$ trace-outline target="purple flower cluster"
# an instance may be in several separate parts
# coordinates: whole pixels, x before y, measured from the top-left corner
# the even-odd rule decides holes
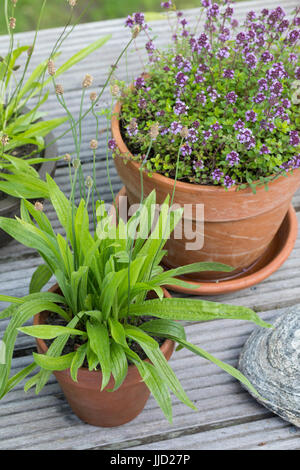
[[[179,115],[186,114],[187,114],[188,107],[184,102],[179,99],[177,99],[175,105],[173,109],[175,114],[179,116]]]
[[[158,135],[153,149],[157,154],[154,170],[174,174],[179,147],[182,164],[178,170],[178,178],[206,184],[218,184],[227,188],[263,177],[268,177],[279,169],[286,171],[300,167],[300,156],[295,154],[300,144],[300,138],[296,118],[300,114],[297,109],[300,72],[297,44],[300,38],[299,27],[300,23],[299,8],[290,20],[282,8],[263,9],[259,12],[250,11],[239,31],[234,30],[239,24],[233,17],[234,12],[228,0],[201,0],[205,13],[203,30],[197,32],[189,24],[182,12],[177,12],[172,1],[164,1],[160,3],[164,10],[172,10],[172,15],[168,13],[168,21],[174,21],[172,45],[165,51],[156,50],[154,39],[142,13],[135,13],[127,18],[125,26],[144,31],[146,38],[145,45],[150,66],[146,73],[136,78],[133,93],[124,98],[127,105],[125,109],[132,109],[132,114],[127,113],[124,127],[136,148],[141,145],[141,156],[147,153],[147,131],[154,121],[158,123]],[[286,151],[278,153],[278,144]],[[110,143],[111,149],[115,149],[114,144]]]
[[[238,164],[240,160],[239,155],[236,151],[232,151],[226,155],[226,160],[227,160],[229,165],[232,166],[236,165]]]

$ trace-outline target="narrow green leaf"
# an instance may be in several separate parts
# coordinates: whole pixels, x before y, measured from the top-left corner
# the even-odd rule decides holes
[[[43,287],[45,286],[52,276],[52,272],[48,265],[43,264],[43,265],[38,266],[38,267],[33,274],[30,283],[29,290],[30,294],[40,292]]]
[[[96,355],[100,363],[102,374],[102,381],[101,390],[103,390],[109,382],[111,374],[110,347],[109,335],[106,327],[102,324],[98,322],[89,320],[86,324],[88,336],[91,348]]]
[[[51,339],[67,334],[73,335],[86,336],[86,332],[80,330],[69,328],[65,326],[47,325],[33,325],[35,326],[22,327],[18,328],[19,331],[36,338],[45,339]]]
[[[82,365],[84,361],[86,355],[87,349],[87,343],[85,343],[78,347],[72,360],[72,362],[70,368],[70,374],[73,380],[73,381],[77,382],[77,378],[78,370]]]
[[[259,397],[260,395],[247,378],[239,371],[235,368],[221,361],[213,356],[202,349],[184,340],[174,338],[180,345],[188,349],[194,353],[206,359],[215,364],[226,372],[231,375],[245,385],[255,395]]]
[[[111,356],[112,374],[114,378],[115,382],[114,386],[113,391],[117,390],[122,384],[125,379],[127,375],[128,369],[128,363],[126,355],[122,346],[114,341],[112,341],[111,348]]]
[[[59,371],[64,370],[70,368],[73,359],[75,355],[75,352],[74,352],[61,356],[56,357],[52,357],[42,354],[33,353],[34,360],[37,365],[44,369],[51,371]]]
[[[167,319],[189,321],[207,321],[217,319],[234,319],[251,321],[262,327],[271,327],[271,325],[262,320],[254,311],[246,307],[225,304],[209,301],[178,298],[165,298],[161,300],[159,299],[148,300],[140,304],[130,304],[129,315],[149,315]],[[120,318],[127,315],[127,311],[123,310],[120,314]]]
[[[169,422],[172,423],[172,406],[170,394],[168,388],[163,380],[154,367],[150,364],[146,362],[142,362],[137,365],[139,371],[142,378],[165,415]]]

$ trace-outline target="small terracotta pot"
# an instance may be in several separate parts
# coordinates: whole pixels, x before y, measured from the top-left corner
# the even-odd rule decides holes
[[[250,188],[237,191],[233,187],[226,191],[223,187],[185,183],[177,181],[175,192],[174,203],[182,207],[187,204],[184,211],[182,237],[175,239],[174,234],[166,244],[168,253],[163,262],[167,267],[172,268],[196,262],[220,262],[231,266],[236,269],[229,273],[207,272],[197,273],[185,277],[203,281],[234,278],[253,268],[267,250],[282,222],[287,212],[293,196],[300,185],[300,168],[285,176],[282,176],[270,183],[268,192],[264,187],[258,187],[255,195]],[[119,175],[125,186],[130,205],[138,203],[141,195],[140,176],[140,164],[130,159],[131,154],[121,136],[119,120],[121,104],[117,103],[114,109],[112,120],[112,134],[118,147],[121,156],[115,156],[114,162]],[[173,192],[174,180],[154,172],[150,178],[145,171],[143,175],[144,196],[149,195],[152,190],[156,190],[156,200],[159,205]],[[193,243],[192,236],[199,241],[203,235],[203,244],[201,249],[186,249],[186,243]],[[199,204],[203,205],[204,213],[197,213],[196,208]],[[191,231],[185,230],[185,226],[189,226]]]
[[[75,414],[83,421],[92,425],[104,427],[112,427],[124,424],[132,420],[141,413],[150,395],[150,391],[142,380],[137,368],[133,365],[128,366],[128,374],[120,388],[112,393],[107,390],[114,388],[114,381],[113,376],[103,391],[100,391],[102,380],[102,375],[101,371],[90,371],[83,367],[78,370],[78,381],[74,382],[71,377],[69,369],[62,371],[55,371],[53,372],[70,406]],[[166,340],[160,348],[167,360],[169,360],[174,350],[175,343],[170,340]],[[42,312],[34,316],[34,325],[44,324],[49,312]],[[44,341],[40,339],[36,339],[38,352],[45,354],[48,349]],[[57,292],[58,288],[57,284],[50,289],[51,292]],[[165,297],[171,297],[168,291],[164,289]]]

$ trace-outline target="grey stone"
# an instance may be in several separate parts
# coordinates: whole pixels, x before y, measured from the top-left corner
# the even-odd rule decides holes
[[[273,324],[274,328],[268,329],[258,328],[250,335],[243,348],[239,360],[238,368],[250,381],[263,399],[255,397],[260,403],[284,419],[290,422],[296,426],[300,427],[300,306],[299,304],[287,310],[287,312],[279,316]]]

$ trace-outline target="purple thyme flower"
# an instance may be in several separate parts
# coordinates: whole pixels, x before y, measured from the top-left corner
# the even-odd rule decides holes
[[[254,21],[252,20],[256,18],[256,13],[253,11],[251,11],[247,13],[247,20],[250,21]]]
[[[110,139],[108,142],[108,148],[113,151],[114,150],[117,148],[117,145],[114,139]]]
[[[231,26],[233,29],[237,28],[239,24],[238,20],[234,19],[231,21]]]
[[[192,65],[190,61],[186,59],[187,60],[184,60],[182,65],[183,69],[184,72],[188,72],[191,71],[192,67]]]
[[[180,133],[183,127],[184,126],[180,125],[182,124],[176,121],[173,121],[170,126],[170,129],[171,133],[175,135]]]
[[[284,169],[286,172],[296,169],[300,167],[300,154],[293,156],[292,159],[287,162],[284,162],[281,166],[280,164],[280,168]]]
[[[221,170],[217,169],[216,169],[212,171],[211,176],[213,180],[214,181],[215,181],[219,182],[221,178],[224,174]]]
[[[290,61],[288,62],[296,62],[298,58],[297,54],[293,53],[292,52],[289,56],[288,60]]]
[[[193,164],[193,169],[196,170],[200,170],[204,168],[204,164],[202,160],[195,161],[194,159]]]
[[[229,49],[226,47],[219,49],[217,53],[216,52],[216,56],[220,59],[227,58],[230,56]]]
[[[198,139],[198,133],[196,129],[192,128],[190,130],[189,128],[187,140],[192,143],[196,143]]]
[[[285,31],[289,26],[289,21],[285,19],[285,20],[282,21],[277,28],[277,30],[281,33]]]
[[[274,63],[270,69],[268,70],[266,74],[268,79],[286,78],[288,75],[283,66],[282,62],[277,62],[279,63]]]
[[[241,32],[237,34],[236,39],[236,43],[239,45],[243,44],[246,40],[246,36],[244,32]]]
[[[187,143],[185,143],[185,144],[181,146],[181,153],[184,157],[185,156],[191,155],[192,151],[192,150],[191,146]]]
[[[139,108],[144,109],[148,108],[147,107],[147,100],[145,98],[141,98],[138,103]]]
[[[132,118],[132,119],[129,124],[126,128],[127,132],[130,137],[137,135],[138,131],[137,121],[136,118]]]
[[[260,91],[268,90],[268,83],[266,79],[262,78],[258,80],[259,90]]]
[[[185,25],[186,27],[188,23],[186,19],[184,17],[180,22],[184,29],[185,27]]]
[[[234,70],[230,69],[224,69],[223,76],[225,78],[233,79],[234,77]]]
[[[288,42],[291,44],[295,44],[298,39],[300,34],[298,30],[294,30],[290,32],[288,36]]]
[[[299,145],[300,141],[300,137],[299,136],[298,131],[294,130],[296,131],[290,131],[289,136],[290,134],[290,142],[289,140],[290,145],[295,146]]]
[[[242,143],[246,143],[251,144],[252,142],[252,131],[248,128],[244,128],[243,130],[242,128],[237,136],[237,139]]]
[[[197,44],[202,48],[206,48],[208,44],[209,40],[207,35],[204,33],[203,33],[198,37]]]
[[[245,115],[246,117],[246,121],[248,121],[255,122],[257,119],[257,114],[252,110],[248,110],[250,111],[246,111]]]
[[[205,106],[206,102],[206,96],[204,92],[205,91],[202,91],[196,95],[196,101],[200,103],[204,106]]]
[[[286,98],[282,100],[282,106],[287,109],[290,108],[291,104],[289,100],[289,99]]]
[[[220,125],[217,121],[216,123],[210,126],[214,131],[218,131],[218,130],[222,129],[222,125]]]
[[[276,96],[280,96],[283,89],[283,84],[282,86],[281,82],[274,80],[276,81],[273,81],[270,87],[270,91]]]
[[[144,24],[144,19],[145,21],[144,14],[139,12],[138,13],[134,13],[134,17],[135,23],[141,26]]]
[[[209,95],[212,102],[215,102],[218,97],[220,96],[216,90],[211,87],[213,86],[208,86],[207,89]]]
[[[182,72],[178,72],[175,78],[176,81],[176,85],[180,87],[185,87],[185,86],[187,82],[189,77]]]
[[[269,122],[271,123],[268,123],[268,128],[270,132],[273,132],[275,129],[275,124],[274,126],[273,122]]]
[[[187,114],[188,106],[182,101],[178,98],[176,101],[175,106],[173,108],[174,112],[176,115]]]
[[[126,20],[125,25],[125,26],[130,28],[134,28],[133,27],[135,23],[134,19],[129,15],[128,16]]]
[[[204,73],[208,71],[209,69],[205,64],[201,63],[198,66],[197,73]]]
[[[169,130],[167,127],[162,127],[160,130],[160,135],[163,136],[167,134],[168,134]]]
[[[261,56],[261,60],[264,62],[271,62],[274,58],[274,56],[268,51],[264,51],[266,52],[263,52]]]
[[[195,75],[195,79],[194,83],[198,83],[199,84],[203,82],[204,80],[205,82],[205,77],[201,74],[197,74]]]
[[[213,4],[212,5],[212,6],[208,8],[207,15],[208,18],[213,17],[217,17],[219,13],[219,5],[215,3]]]
[[[258,93],[257,95],[253,97],[253,103],[254,101],[257,105],[258,104],[262,102],[266,99],[266,96],[262,93]]]
[[[165,2],[161,2],[161,7],[167,9],[169,9],[172,5],[172,1],[167,1]]]
[[[135,82],[135,88],[137,89],[141,89],[145,87],[145,82],[143,77],[138,77]]]
[[[256,68],[257,61],[257,57],[252,53],[248,53],[245,58],[245,60],[250,69],[252,69]]]
[[[242,122],[240,118],[238,121],[237,120],[233,126],[235,130],[239,130],[244,128],[245,124],[243,121]]]
[[[265,145],[263,144],[260,149],[260,152],[258,153],[263,154],[269,154],[270,152],[269,148]]]
[[[211,131],[209,130],[205,130],[207,131],[203,131],[203,134],[204,140],[208,140],[212,135]]]
[[[238,97],[236,93],[233,91],[229,92],[226,96],[226,100],[227,102],[228,103],[232,104],[235,103]]]
[[[224,13],[225,18],[226,17],[230,17],[232,16],[234,11],[232,7],[227,7]]]
[[[238,164],[240,160],[238,152],[232,151],[231,152],[227,154],[226,159],[231,167]]]
[[[224,178],[224,186],[227,188],[229,188],[235,184],[235,180],[234,180],[228,175],[227,174]]]
[[[146,43],[145,47],[149,55],[152,55],[155,49],[155,46],[152,40],[150,40]]]
[[[222,28],[221,33],[219,36],[219,40],[222,42],[225,42],[229,40],[230,38],[230,30],[227,28]]]

